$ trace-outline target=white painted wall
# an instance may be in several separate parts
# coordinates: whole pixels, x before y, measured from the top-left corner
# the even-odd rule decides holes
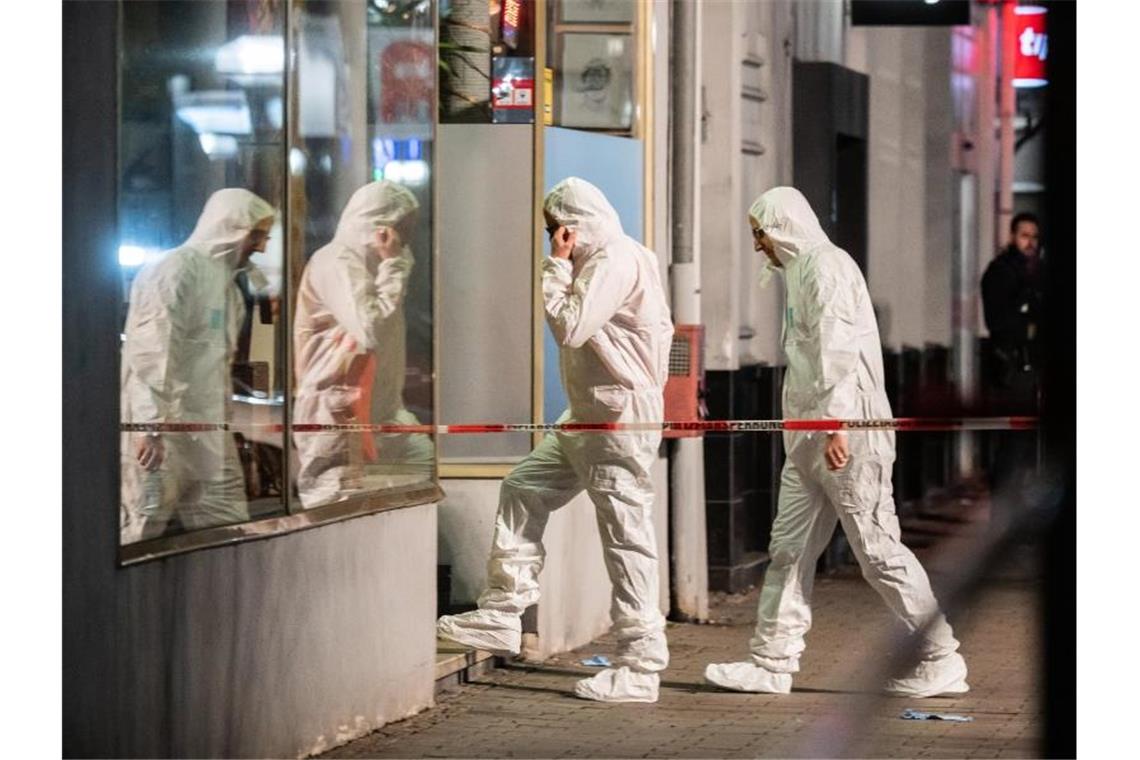
[[[754,286],[759,262],[751,250],[742,216],[753,198],[768,187],[792,183],[792,57],[840,63],[870,76],[870,114],[868,156],[868,270],[870,291],[879,311],[884,345],[895,348],[932,342],[950,345],[952,321],[951,272],[956,184],[949,164],[953,121],[950,87],[950,30],[933,28],[843,27],[842,1],[804,2],[769,0],[753,3],[712,0],[702,3],[704,86],[707,117],[705,149],[702,156],[702,309],[707,332],[706,364],[709,369],[733,369],[760,361],[783,363],[778,343],[783,294],[777,281],[765,291]],[[746,113],[743,131],[735,126],[739,123],[740,59],[757,33],[766,58],[760,78],[769,98],[755,119]],[[766,149],[759,159],[741,154],[739,139],[757,140]],[[754,333],[753,339],[739,340],[741,329]]]
[[[795,53],[797,58],[808,61],[828,61],[840,64],[844,64],[845,34],[845,0],[800,0],[793,3],[795,43]]]
[[[744,3],[727,0],[709,0],[702,4],[702,77],[704,120],[700,171],[701,191],[701,248],[702,316],[706,329],[705,363],[708,370],[730,370],[759,362],[780,363],[779,340],[783,294],[777,283],[763,291],[756,286],[761,260],[753,250],[745,215],[755,197],[769,188],[792,182],[792,116],[791,81],[797,4],[786,0]],[[762,104],[741,97],[743,86],[758,86],[768,97]],[[743,65],[744,58],[763,61],[757,71]],[[744,150],[744,142],[763,147],[760,155]]]
[[[80,619],[75,608],[68,617],[72,652],[83,652],[80,670],[108,667],[109,679],[84,677],[83,672],[66,672],[64,686],[71,704],[84,704],[83,710],[64,713],[64,732],[72,753],[91,756],[194,757],[298,757],[318,753],[433,705],[435,645],[436,506],[426,505],[366,516],[284,536],[196,552],[127,568],[115,568],[107,556],[89,552],[83,602],[96,612]]]
[[[671,28],[670,9],[671,0],[651,0],[650,41],[653,57],[653,89],[654,111],[653,134],[653,217],[651,221],[653,232],[653,249],[657,255],[663,288],[671,306],[672,300],[672,289],[669,283],[671,255],[671,231],[669,223],[672,199],[670,180],[671,89],[669,52]]]
[[[744,220],[736,217],[742,198],[740,65],[743,41],[736,27],[742,4],[724,0],[714,0],[701,5],[702,96],[701,155],[698,174],[701,185],[700,272],[702,292],[701,315],[705,328],[705,362],[708,370],[734,370],[739,367],[740,291],[737,285],[741,270]]]
[[[759,14],[747,21],[749,30],[755,29],[761,38],[760,50],[765,54],[765,63],[761,70],[761,85],[769,95],[761,111],[758,137],[766,152],[744,173],[743,182],[741,226],[748,208],[757,195],[772,187],[792,184],[793,173],[792,120],[792,91],[791,82],[794,45],[796,0],[767,0],[754,4],[742,4]],[[751,248],[750,236],[744,228],[745,265],[740,272],[740,285],[745,289],[742,295],[742,324],[755,335],[751,340],[742,341],[741,363],[746,365],[761,362],[776,365],[784,362],[779,343],[785,296],[779,282],[774,280],[763,290],[756,285],[761,259]]]
[[[951,29],[931,28],[923,33],[923,54],[925,74],[925,168],[926,172],[925,207],[926,290],[925,299],[925,340],[950,347],[953,341],[953,271],[958,180],[951,162],[954,126],[954,112],[949,72],[951,61]]]
[[[921,346],[928,341],[950,345],[952,321],[952,286],[951,275],[955,181],[950,162],[953,121],[950,93],[950,32],[946,29],[863,27],[847,29],[847,65],[870,76],[870,115],[868,157],[868,285],[879,314],[884,347]]]

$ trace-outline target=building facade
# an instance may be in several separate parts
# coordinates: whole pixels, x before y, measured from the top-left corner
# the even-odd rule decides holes
[[[583,176],[606,191],[628,233],[657,253],[668,293],[673,283],[671,194],[678,180],[671,149],[677,43],[696,47],[695,266],[709,414],[714,420],[779,418],[781,292],[755,286],[760,262],[748,236],[747,207],[766,188],[793,183],[806,191],[829,232],[862,266],[878,311],[896,413],[919,411],[906,391],[941,384],[957,395],[974,380],[979,327],[976,282],[994,239],[999,150],[994,132],[996,10],[979,5],[971,25],[914,30],[854,26],[845,2],[703,0],[695,38],[673,40],[673,2],[657,0],[618,3],[355,0],[167,2],[64,4],[64,753],[70,756],[302,756],[316,753],[432,706],[436,680],[470,666],[472,657],[436,648],[435,616],[471,607],[482,589],[500,482],[540,438],[529,433],[436,437],[424,426],[440,423],[552,423],[565,407],[556,351],[543,320],[539,270],[547,245],[541,210],[544,193],[565,176]],[[702,442],[709,587],[737,592],[757,582],[764,567],[782,454],[778,435],[708,434]],[[583,494],[551,518],[541,601],[524,619],[524,656],[541,658],[585,644],[608,628],[609,592],[592,506]],[[187,275],[159,277],[173,250],[195,249],[211,195],[222,188],[249,191],[273,209],[262,239],[215,292]],[[362,261],[340,290],[320,290],[319,266],[352,226],[355,193],[383,182],[369,214],[416,207],[382,222],[400,232],[399,264]],[[675,542],[679,509],[675,443],[665,443],[653,469],[663,611],[671,611],[688,544]],[[928,437],[900,443],[895,488],[905,502],[968,468],[973,450]],[[163,293],[172,336],[163,350],[137,351],[149,323],[132,310]],[[373,286],[398,296],[362,339],[350,324],[359,293]],[[334,336],[319,349],[338,373],[337,394],[315,396],[311,342],[319,327]],[[216,408],[169,402],[184,385],[208,393]],[[181,365],[208,367],[212,382],[178,376]],[[219,514],[196,509],[228,487]],[[238,238],[208,250],[235,256]],[[188,338],[197,323],[213,338]],[[157,444],[163,463],[145,467]]]

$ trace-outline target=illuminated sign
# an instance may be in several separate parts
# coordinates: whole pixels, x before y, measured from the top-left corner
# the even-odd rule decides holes
[[[1048,49],[1048,35],[1046,29],[1046,9],[1039,6],[1017,6],[1014,11],[1016,38],[1015,67],[1013,85],[1020,88],[1040,87],[1047,84],[1046,71],[1046,64]]]
[[[519,30],[521,25],[522,5],[522,0],[504,0],[502,7],[501,24],[501,38],[506,45],[513,49],[518,47]]]

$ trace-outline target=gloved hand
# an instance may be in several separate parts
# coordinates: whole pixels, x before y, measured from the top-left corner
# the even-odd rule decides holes
[[[577,232],[560,226],[555,231],[551,239],[551,248],[552,256],[556,258],[570,259],[576,242]]]
[[[164,459],[165,453],[162,438],[148,434],[139,438],[136,442],[135,452],[137,461],[147,472],[153,472],[159,469]]]
[[[847,463],[849,459],[849,453],[846,433],[840,432],[836,432],[828,435],[827,442],[824,451],[824,457],[829,470],[834,470],[842,469]]]
[[[403,243],[400,235],[395,228],[384,226],[376,227],[373,244],[374,250],[381,260],[387,260],[397,258],[402,254],[403,248]]]

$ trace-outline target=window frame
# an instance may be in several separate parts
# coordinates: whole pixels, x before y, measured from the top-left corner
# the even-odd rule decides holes
[[[287,336],[279,359],[286,371],[282,420],[285,431],[282,435],[284,492],[282,498],[283,513],[233,524],[211,527],[127,544],[117,543],[117,565],[124,567],[196,551],[273,538],[369,515],[439,502],[446,496],[440,484],[439,446],[435,446],[434,469],[432,479],[361,494],[339,502],[303,509],[293,491],[292,440],[289,432],[292,422],[293,385],[292,342],[294,289],[291,285],[294,276],[290,246],[295,245],[291,213],[296,186],[287,172],[281,210],[281,221],[286,241],[283,248],[281,310]],[[287,168],[290,148],[296,144],[297,110],[297,72],[294,51],[298,42],[297,17],[292,2],[283,3],[285,46],[282,164]],[[432,390],[433,420],[439,405],[439,268],[438,221],[434,215],[438,206],[437,153],[433,150],[431,155],[432,199],[431,249],[432,283]],[[119,56],[123,42],[123,0],[116,3],[117,22],[115,87],[115,142],[119,143],[125,93],[120,85],[122,68]],[[431,21],[434,43],[438,47],[439,33],[438,3],[433,0]],[[120,177],[116,166],[115,237],[119,235],[118,213]],[[439,122],[437,109],[432,109],[432,144],[436,142]],[[118,392],[122,351],[116,355],[114,385]],[[106,295],[120,302],[123,293],[117,288]],[[438,67],[433,71],[434,89],[438,94],[439,74]],[[117,520],[120,505],[116,502],[115,512]],[[121,482],[116,492],[121,500]]]
[[[617,135],[641,140],[643,153],[642,231],[646,246],[653,248],[654,104],[652,81],[654,52],[649,30],[655,13],[654,0],[629,0],[635,4],[633,20],[627,25],[556,22],[552,27],[548,22],[550,0],[534,0],[536,78],[548,59],[548,41],[563,32],[625,33],[631,36],[634,51],[633,86],[635,110],[633,122],[629,130],[583,129],[551,125],[558,128]],[[545,318],[542,291],[542,263],[545,253],[546,240],[542,210],[545,193],[544,182],[545,124],[541,116],[541,102],[537,102],[533,126],[532,287],[531,423],[542,424],[545,420],[544,397],[545,372],[544,345]],[[518,461],[503,463],[476,463],[453,459],[439,465],[439,479],[502,479],[508,475]],[[531,448],[537,447],[546,433],[532,433]]]

